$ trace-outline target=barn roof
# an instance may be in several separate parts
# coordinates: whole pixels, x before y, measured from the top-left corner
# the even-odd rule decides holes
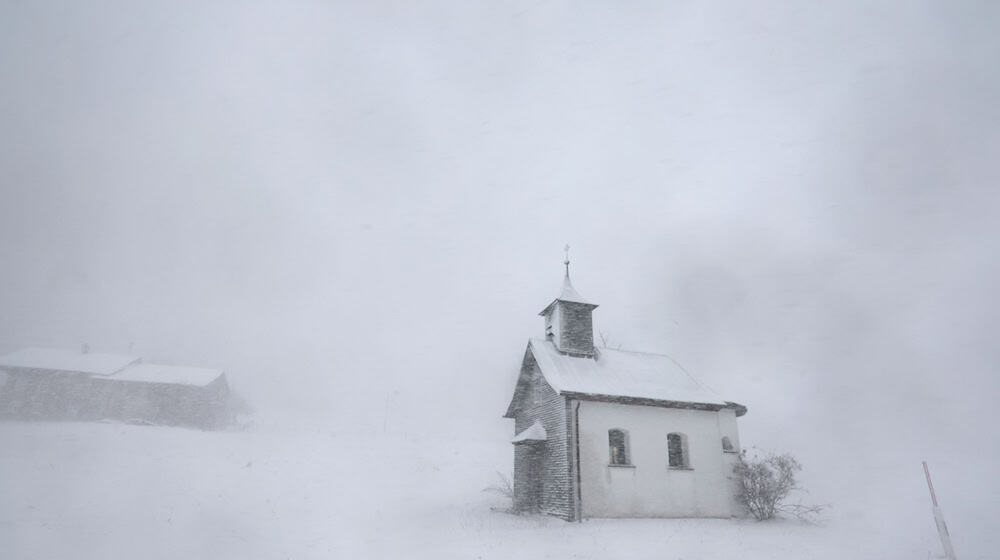
[[[202,386],[208,385],[223,375],[223,371],[216,369],[172,366],[153,364],[133,364],[113,376],[113,379],[125,381]]]
[[[546,381],[556,392],[598,397],[615,397],[664,402],[705,404],[713,408],[742,407],[724,400],[700,383],[669,356],[649,353],[604,349],[600,349],[596,358],[574,357],[560,353],[551,342],[539,339],[530,339],[529,347]]]
[[[208,385],[223,375],[223,370],[203,368],[174,366],[141,363],[140,358],[122,355],[95,353],[82,353],[59,349],[35,348],[25,348],[0,357],[0,367],[28,369],[43,372],[68,372],[85,374],[103,379],[122,381],[173,384],[177,385],[200,386]]]
[[[39,348],[24,348],[0,357],[0,367],[5,367],[48,370],[85,373],[103,376],[111,375],[134,363],[138,362],[139,358],[131,356],[99,353],[84,353],[71,351],[63,349]]]

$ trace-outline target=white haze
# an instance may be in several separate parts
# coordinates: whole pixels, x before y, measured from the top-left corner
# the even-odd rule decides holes
[[[295,422],[341,430],[420,434],[443,430],[504,445],[512,427],[502,418],[528,337],[542,332],[538,311],[556,295],[562,275],[562,246],[569,241],[575,287],[598,305],[596,326],[617,347],[669,353],[725,397],[750,407],[741,424],[744,443],[795,452],[809,465],[878,459],[920,479],[920,460],[952,465],[957,478],[964,462],[996,463],[998,444],[992,410],[997,395],[1000,207],[1000,7],[993,2],[893,2],[806,4],[658,2],[624,5],[558,2],[425,4],[389,3],[5,2],[0,13],[0,352],[36,345],[138,354],[152,361],[223,368],[263,423]],[[998,493],[993,477],[940,491],[965,502]]]

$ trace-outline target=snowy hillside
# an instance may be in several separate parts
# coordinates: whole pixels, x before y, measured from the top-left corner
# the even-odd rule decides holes
[[[577,525],[545,517],[518,517],[492,510],[504,507],[503,498],[480,490],[492,483],[497,469],[509,469],[510,450],[503,441],[456,441],[447,437],[419,438],[271,427],[244,432],[211,432],[108,424],[0,424],[0,537],[5,558],[212,558],[216,559],[325,558],[542,558],[717,559],[746,558],[803,559],[924,559],[939,553],[920,471],[902,474],[868,465],[871,487],[809,498],[835,503],[820,526],[792,522],[760,523],[743,520],[591,520]],[[949,501],[948,469],[940,468],[936,474],[960,559],[991,559],[999,541],[972,502]],[[843,482],[841,467],[818,473]]]
[[[171,367],[174,383],[186,386],[210,371],[254,410],[254,430],[219,432],[123,425],[0,422],[0,560],[458,558],[927,560],[940,552],[920,461],[928,461],[959,560],[1000,559],[1000,441],[993,429],[1000,386],[1000,219],[1000,2],[875,0],[835,2],[350,2],[50,2],[0,1],[0,356],[31,347],[74,349],[73,368],[108,374],[107,355],[143,357],[123,382],[149,383],[152,363]],[[613,351],[661,353],[721,399],[746,405],[734,443],[793,454],[801,463],[807,502],[832,504],[820,526],[735,520],[594,520],[578,523],[503,514],[503,498],[481,491],[513,467],[513,422],[502,417],[515,392],[529,339],[547,336],[541,311],[557,294],[570,262],[575,288],[566,301],[594,303],[592,339],[605,347],[606,361],[560,372],[556,386],[630,398],[694,399],[693,390],[646,395],[653,372]],[[142,420],[162,410],[145,389],[108,402],[98,390],[76,418]],[[40,379],[16,399],[30,412],[75,409],[89,399]],[[683,431],[659,439],[683,466]],[[34,376],[37,361],[16,365]]]

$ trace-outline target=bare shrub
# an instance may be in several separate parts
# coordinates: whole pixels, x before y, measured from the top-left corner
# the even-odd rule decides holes
[[[788,453],[778,455],[770,452],[764,453],[756,452],[750,456],[745,449],[734,469],[741,483],[740,500],[756,520],[769,520],[780,514],[787,514],[802,520],[810,521],[827,506],[820,505],[806,505],[799,503],[791,504],[786,502],[791,494],[804,491],[796,481],[796,475],[802,468],[798,461]]]
[[[498,494],[510,499],[510,510],[513,511],[514,501],[514,491],[511,477],[498,471],[496,474],[497,482],[483,489],[483,492],[489,492]]]

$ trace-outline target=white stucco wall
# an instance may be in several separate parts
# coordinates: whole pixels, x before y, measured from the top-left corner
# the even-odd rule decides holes
[[[742,448],[740,444],[735,409],[724,409],[717,412],[720,430],[720,448],[721,446],[721,436],[728,436],[733,446],[733,452],[723,453],[723,470],[729,480],[730,494],[730,510],[732,515],[742,515],[744,508],[738,501],[738,495],[741,490],[739,480],[732,472],[739,459],[739,452]]]
[[[727,517],[738,513],[734,499],[734,479],[731,471],[738,454],[724,452],[721,443],[722,435],[729,436],[737,450],[739,444],[734,411],[728,409],[716,412],[586,401],[581,401],[579,407],[581,503],[583,517]],[[616,428],[628,431],[630,467],[609,466],[608,430]],[[668,468],[667,433],[678,432],[686,435],[690,470]]]

